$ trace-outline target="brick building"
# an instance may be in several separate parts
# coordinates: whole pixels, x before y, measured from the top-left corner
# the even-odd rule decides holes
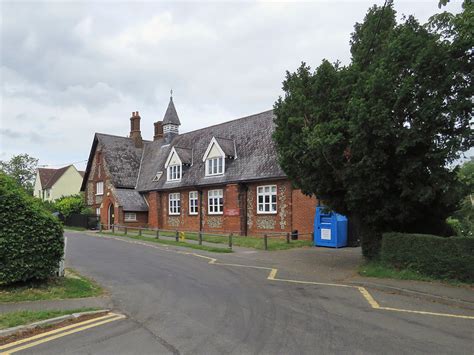
[[[87,205],[94,207],[105,225],[115,224],[134,226],[147,226],[151,228],[188,230],[193,231],[233,232],[242,235],[258,235],[271,232],[290,232],[297,229],[301,233],[311,233],[317,200],[302,194],[300,190],[294,189],[277,162],[277,156],[272,137],[274,127],[272,110],[179,135],[180,121],[171,98],[163,120],[154,123],[155,132],[153,141],[142,140],[140,129],[140,117],[138,112],[132,112],[130,137],[121,137],[97,133],[95,134],[81,190],[85,191]]]

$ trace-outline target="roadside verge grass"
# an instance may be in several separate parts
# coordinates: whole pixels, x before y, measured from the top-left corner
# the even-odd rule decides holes
[[[87,231],[87,229],[83,227],[80,227],[68,226],[65,225],[63,226],[64,230],[77,231]]]
[[[158,239],[151,237],[132,235],[129,232],[126,236],[124,233],[111,233],[107,232],[105,233],[99,233],[105,235],[110,235],[145,241],[161,244],[175,246],[183,247],[217,253],[232,253],[232,250],[222,247],[215,247],[203,245],[194,244],[183,242],[177,242],[172,240]]]
[[[309,240],[293,240],[286,244],[286,240],[281,238],[269,237],[268,240],[268,251],[281,250],[303,247],[312,246],[312,242]],[[252,248],[262,250],[264,249],[264,237],[240,236],[233,236],[232,241],[233,245],[239,247]],[[224,235],[220,236],[214,235],[203,234],[203,241],[208,243],[223,244],[227,245],[229,241],[229,237]],[[185,232],[185,238],[190,240],[197,241],[198,237],[197,233],[193,233]],[[160,235],[170,237],[174,236],[174,232],[160,232]],[[143,231],[143,234],[155,235],[155,231]]]
[[[6,286],[0,286],[0,302],[16,302],[29,301],[48,300],[74,298],[81,298],[97,296],[101,295],[103,292],[102,288],[95,282],[78,274],[78,273],[67,268],[65,277],[57,277],[42,281],[31,281],[13,284]]]
[[[81,309],[63,310],[57,310],[35,311],[31,311],[25,310],[6,313],[0,315],[0,330],[3,329],[14,327],[22,325],[25,325],[39,321],[76,313],[99,310],[96,308],[79,308]]]
[[[366,277],[383,278],[403,280],[425,281],[432,282],[434,281],[447,283],[451,285],[460,286],[472,286],[472,284],[462,282],[458,280],[450,279],[443,279],[431,277],[412,270],[406,269],[401,269],[399,270],[392,267],[388,266],[383,263],[379,261],[373,261],[360,265],[358,271],[360,275]]]

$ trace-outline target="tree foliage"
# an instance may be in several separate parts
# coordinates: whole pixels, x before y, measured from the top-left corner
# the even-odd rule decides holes
[[[448,218],[448,222],[458,236],[474,237],[474,158],[471,158],[471,160],[464,163],[460,168],[458,172],[458,176],[463,188],[463,196],[459,209],[454,212],[453,215]]]
[[[55,201],[53,204],[54,211],[58,211],[66,218],[72,214],[79,214],[84,213],[86,214],[91,212],[89,208],[86,206],[84,198],[81,194],[75,194],[77,195],[64,196]]]
[[[18,184],[14,179],[0,172],[0,284],[5,284],[32,279],[44,279],[50,277],[57,269],[63,253],[64,244],[62,224],[42,207],[39,201],[28,195]]]
[[[13,178],[31,195],[33,194],[33,187],[38,159],[32,157],[27,154],[21,154],[19,155],[15,155],[8,161],[0,161],[0,171],[2,171]]]
[[[280,97],[274,105],[276,129],[274,135],[281,165],[291,180],[306,193],[315,194],[329,207],[350,217],[361,237],[364,255],[372,257],[378,254],[382,232],[391,231],[442,234],[447,233],[445,218],[456,209],[461,193],[454,171],[446,166],[459,158],[459,153],[472,147],[472,130],[469,123],[472,107],[472,52],[463,36],[459,17],[472,17],[472,6],[465,9],[462,15],[433,18],[429,26],[420,25],[411,15],[398,25],[392,3],[385,7],[374,6],[369,10],[363,23],[356,24],[351,39],[352,62],[345,67],[325,61],[314,71],[304,63],[293,73],[288,72],[283,83],[284,97]]]

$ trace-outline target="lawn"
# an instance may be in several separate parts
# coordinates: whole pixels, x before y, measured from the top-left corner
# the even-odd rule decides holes
[[[140,236],[128,233],[126,236],[124,233],[111,233],[107,232],[101,234],[112,235],[122,237],[127,237],[133,239],[146,241],[160,244],[176,246],[189,248],[198,250],[202,250],[210,252],[221,253],[230,253],[233,251],[228,248],[220,247],[216,247],[187,243],[184,241],[177,242],[174,240],[157,239],[150,236],[149,237],[145,236]]]
[[[371,261],[373,262],[366,263],[360,266],[358,271],[361,276],[369,277],[382,278],[387,278],[403,280],[427,281],[431,282],[432,281],[444,282],[448,283],[452,285],[470,285],[457,280],[447,279],[439,279],[422,274],[418,272],[407,269],[398,270],[392,267],[383,264],[383,263],[375,261]]]
[[[102,288],[93,281],[86,278],[68,269],[65,277],[59,278],[54,278],[44,281],[29,281],[6,286],[0,286],[0,302],[13,302],[30,301],[74,298],[81,298],[97,296],[103,293]]]
[[[0,314],[0,329],[9,328],[24,325],[43,320],[61,316],[66,315],[77,313],[98,310],[95,308],[80,308],[82,309],[62,310],[33,311],[18,311],[2,314]]]
[[[268,250],[284,250],[302,247],[313,246],[312,241],[308,240],[291,240],[290,243],[286,243],[286,239],[272,237],[268,237]],[[234,246],[258,249],[264,250],[264,241],[263,237],[239,236],[232,236],[232,242]],[[229,241],[229,236],[220,236],[203,234],[203,241],[210,243],[223,244],[228,245]],[[198,239],[198,234],[196,233],[185,232],[185,238],[190,240],[197,241]],[[160,232],[160,236],[174,237],[176,233],[172,232]],[[156,231],[142,231],[143,234],[156,235]]]

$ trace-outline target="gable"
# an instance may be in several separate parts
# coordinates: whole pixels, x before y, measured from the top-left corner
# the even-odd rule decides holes
[[[221,157],[225,157],[225,154],[215,138],[213,136],[202,158],[203,163],[204,162],[208,159]]]
[[[211,148],[206,158],[207,159],[222,157],[223,157],[223,154],[221,150],[216,143],[213,143]]]
[[[165,164],[165,168],[168,168],[168,166],[178,165],[182,165],[182,162],[176,151],[174,147],[171,150],[171,151],[168,156],[167,160]]]
[[[87,166],[82,185],[81,190],[84,191],[92,168],[93,160],[98,144],[100,143],[104,164],[106,164],[110,177],[112,183],[115,187],[134,188],[137,182],[140,169],[142,153],[144,148],[136,148],[131,138],[108,135],[107,134],[95,133],[94,140],[91,149]],[[144,147],[151,142],[143,141]]]

